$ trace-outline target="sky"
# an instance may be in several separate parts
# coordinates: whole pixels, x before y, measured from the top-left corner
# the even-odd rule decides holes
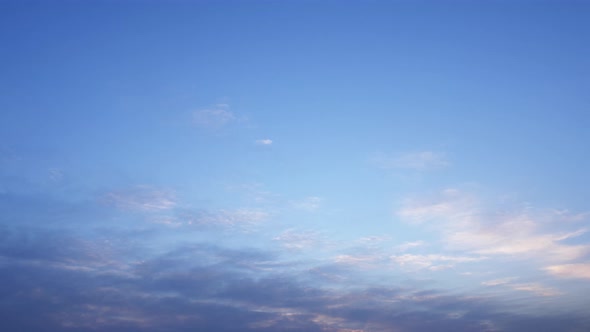
[[[285,331],[327,332],[518,331],[590,331],[590,148],[590,1],[307,1],[68,1],[2,1],[0,10],[0,331],[46,332]]]

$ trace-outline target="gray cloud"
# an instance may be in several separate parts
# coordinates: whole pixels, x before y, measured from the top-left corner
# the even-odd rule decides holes
[[[173,250],[147,256],[145,248],[134,250],[95,246],[96,241],[69,232],[49,232],[25,228],[5,229],[0,234],[2,240],[0,274],[0,329],[5,330],[34,331],[83,331],[91,328],[96,331],[185,331],[194,330],[227,331],[433,331],[524,331],[573,330],[590,326],[584,317],[539,313],[543,317],[514,313],[489,298],[451,294],[431,289],[392,285],[380,288],[369,287],[346,269],[337,266],[318,268],[312,273],[329,273],[343,275],[354,287],[342,287],[342,283],[329,284],[308,278],[306,273],[285,261],[280,253],[246,248],[227,248],[212,244],[200,243],[179,246]],[[122,243],[121,239],[113,238],[111,243]]]

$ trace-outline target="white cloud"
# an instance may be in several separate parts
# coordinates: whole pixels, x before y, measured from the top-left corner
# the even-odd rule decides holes
[[[473,196],[464,193],[456,189],[446,189],[439,194],[432,198],[422,199],[408,199],[403,202],[401,208],[397,211],[397,215],[406,221],[413,223],[435,222],[442,223],[452,221],[455,225],[469,223],[477,214],[477,202]]]
[[[255,141],[255,143],[258,145],[272,145],[273,141],[270,139],[260,139]]]
[[[367,236],[359,239],[356,241],[369,246],[379,245],[377,244],[388,241],[391,239],[389,236]]]
[[[519,278],[513,277],[508,277],[510,278],[505,278],[487,281],[481,283],[482,285],[492,287],[497,287],[499,286],[509,288],[514,290],[530,292],[540,296],[555,296],[561,294],[557,290],[544,286],[538,283],[515,283],[511,282]]]
[[[544,260],[555,261],[567,261],[579,258],[590,251],[590,245],[571,245],[562,243],[563,240],[584,234],[586,230],[582,229],[571,232],[544,232],[540,223],[536,219],[545,220],[548,216],[538,216],[530,209],[523,209],[511,212],[494,212],[500,209],[485,209],[472,195],[468,195],[454,189],[449,189],[442,192],[437,198],[424,200],[406,200],[398,211],[398,216],[412,223],[425,223],[441,232],[444,240],[450,247],[457,249],[465,249],[481,255],[500,255],[520,257],[533,257]]]
[[[233,121],[237,120],[237,116],[229,110],[229,104],[217,104],[210,108],[198,110],[193,112],[193,123],[198,126],[203,127],[207,127],[216,128],[221,127]]]
[[[481,284],[485,286],[495,286],[504,285],[509,283],[518,278],[514,277],[507,277],[509,278],[496,279],[482,282]]]
[[[105,195],[105,200],[109,203],[114,205],[121,209],[142,212],[153,212],[173,209],[177,204],[177,203],[174,193],[168,190],[159,189],[148,186],[135,186],[135,187],[127,189],[110,192]]]
[[[376,255],[351,255],[341,254],[343,255],[338,255],[334,258],[334,262],[340,264],[350,265],[355,266],[359,268],[369,268],[376,267],[375,263],[377,263],[380,259],[380,257]]]
[[[406,242],[396,247],[398,251],[406,251],[412,248],[422,246],[426,243],[424,241],[418,240],[420,241]]]
[[[516,284],[510,285],[511,288],[515,290],[530,292],[541,296],[554,296],[562,294],[558,291],[554,289],[547,287],[541,285],[537,283],[527,283],[525,284]]]
[[[545,270],[549,273],[553,275],[558,277],[569,278],[586,279],[590,279],[590,263],[579,263],[575,264],[571,264],[555,265],[546,267]]]
[[[446,255],[431,254],[429,255],[421,255],[406,254],[402,255],[396,255],[390,256],[391,261],[401,266],[420,269],[439,270],[454,267],[456,264],[461,263],[476,262],[485,259],[485,257],[450,256]]]
[[[317,246],[322,242],[320,238],[318,233],[311,231],[299,231],[292,229],[288,229],[283,232],[274,238],[275,241],[280,241],[283,246],[288,249],[302,250],[311,248]]]
[[[148,215],[148,221],[154,223],[164,225],[171,227],[204,226],[209,226],[226,228],[231,229],[237,229],[248,232],[254,230],[256,226],[266,221],[271,216],[268,212],[258,209],[241,208],[232,210],[226,209],[215,210],[183,211],[175,211],[172,213],[155,213]]]
[[[374,159],[377,166],[386,169],[408,169],[420,171],[431,170],[443,168],[450,166],[450,162],[446,158],[445,154],[431,151],[422,151],[420,152],[415,152],[399,155],[394,157],[381,154]]]

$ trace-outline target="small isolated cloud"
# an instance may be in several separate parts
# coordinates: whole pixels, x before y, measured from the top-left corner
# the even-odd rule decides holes
[[[545,268],[545,271],[555,276],[560,277],[567,278],[586,279],[590,279],[590,263],[579,263],[575,264],[570,264],[556,265],[550,266]]]
[[[382,154],[375,158],[375,163],[380,167],[386,169],[406,169],[419,171],[423,171],[444,168],[450,166],[450,163],[447,159],[445,154],[431,151],[423,151],[419,152],[415,152],[394,156],[389,156]]]
[[[236,115],[229,110],[229,104],[217,104],[212,107],[205,109],[201,109],[193,112],[193,123],[198,126],[203,127],[214,128],[218,128],[223,126],[229,123],[237,120]]]
[[[142,212],[155,212],[173,209],[177,204],[174,193],[168,190],[159,189],[148,186],[134,186],[136,187],[111,192],[106,194],[104,198],[107,202],[121,209],[126,210]]]
[[[270,139],[260,139],[255,141],[255,143],[258,145],[272,145],[273,141]]]

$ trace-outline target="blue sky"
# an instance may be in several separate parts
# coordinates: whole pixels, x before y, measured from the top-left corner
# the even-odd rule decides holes
[[[0,329],[15,331],[314,331],[344,332],[423,331],[583,331],[589,330],[590,254],[589,158],[590,2],[582,1],[5,1],[0,2],[0,111]]]

